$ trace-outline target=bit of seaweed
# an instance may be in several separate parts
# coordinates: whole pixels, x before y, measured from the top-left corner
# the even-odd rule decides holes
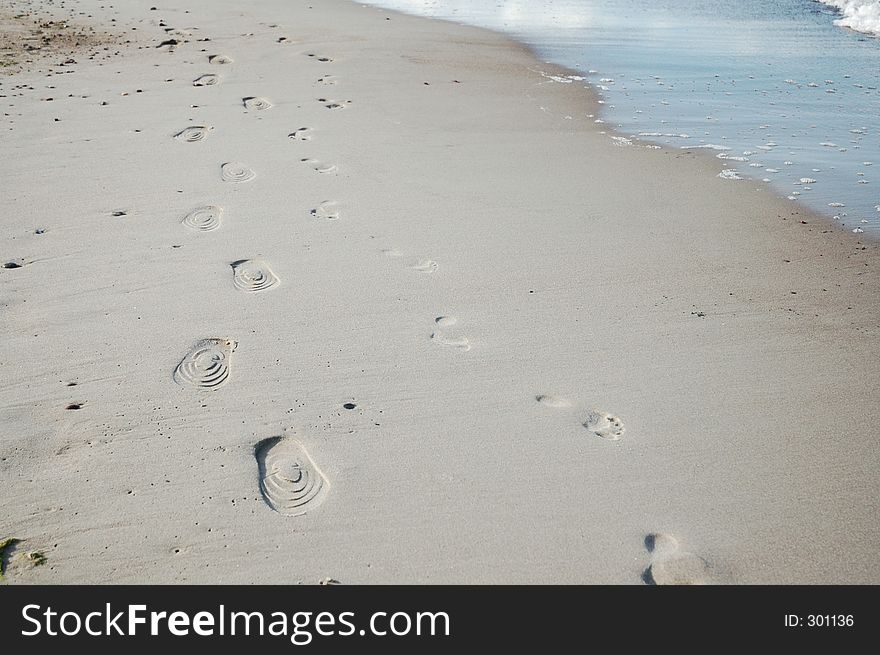
[[[6,570],[6,562],[7,552],[18,543],[21,541],[16,538],[7,538],[0,541],[0,580],[4,580],[4,574]]]

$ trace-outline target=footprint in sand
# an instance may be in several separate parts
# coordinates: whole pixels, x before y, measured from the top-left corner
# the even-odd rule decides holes
[[[233,63],[234,61],[231,57],[221,54],[216,54],[208,57],[209,63],[217,65],[225,65]]]
[[[582,426],[594,435],[609,441],[618,441],[626,430],[620,418],[593,408],[582,422]],[[558,409],[567,409],[573,406],[572,402],[566,398],[551,394],[540,394],[535,396],[535,400],[541,405]]]
[[[333,62],[333,59],[325,56],[320,56],[316,54],[312,53],[307,53],[307,57],[313,58],[317,61],[324,63],[329,63]]]
[[[408,264],[409,268],[414,270],[419,273],[426,274],[430,274],[436,272],[440,266],[436,261],[428,259],[417,259]]]
[[[233,283],[236,288],[242,291],[249,292],[258,292],[273,288],[278,285],[280,281],[267,264],[261,260],[256,259],[252,260],[240,260],[232,263],[233,275]]]
[[[220,80],[220,76],[216,74],[204,74],[192,81],[192,85],[196,87],[209,86],[213,86],[219,84]]]
[[[316,172],[325,174],[334,173],[339,169],[335,164],[328,163],[313,159],[308,158],[304,158],[300,161],[311,166]]]
[[[252,181],[256,177],[256,173],[245,165],[237,162],[228,162],[221,165],[221,177],[222,181],[233,183],[244,183]]]
[[[319,98],[318,102],[322,103],[326,109],[333,110],[337,110],[345,108],[347,105],[351,104],[351,100],[335,100],[324,98]]]
[[[325,85],[333,85],[337,84],[338,78],[337,76],[329,75],[325,75],[318,79],[317,83]]]
[[[312,135],[314,131],[313,128],[305,127],[301,127],[288,135],[289,138],[302,141],[308,141],[312,139]]]
[[[431,274],[435,272],[439,269],[439,264],[432,259],[415,257],[407,260],[406,266],[412,270],[422,274]],[[385,249],[381,251],[385,255],[390,258],[400,258],[404,257],[404,253],[393,248],[391,249]]]
[[[220,227],[223,211],[220,206],[212,205],[204,205],[196,208],[187,213],[181,222],[188,228],[198,231],[211,231]]]
[[[254,111],[260,111],[269,109],[274,106],[268,99],[261,97],[245,97],[242,101],[245,108]]]
[[[625,430],[621,420],[619,418],[599,410],[591,410],[583,424],[585,428],[595,435],[610,441],[618,441],[623,434]]]
[[[652,533],[645,538],[645,547],[651,555],[651,563],[641,576],[645,584],[658,585],[691,585],[706,584],[710,580],[709,571],[710,567],[704,559],[681,549],[677,539],[672,535],[664,533]]]
[[[179,132],[174,135],[174,138],[183,142],[197,142],[206,139],[208,135],[214,128],[211,126],[190,126]]]
[[[299,516],[319,506],[325,499],[330,487],[329,482],[299,442],[291,437],[275,437],[259,442],[255,448],[255,456],[258,466],[261,492],[266,502],[273,510],[288,516]]]
[[[313,217],[325,220],[338,220],[340,216],[339,204],[335,201],[329,200],[321,203],[315,208],[310,211],[310,213]]]
[[[545,406],[556,408],[568,408],[572,407],[572,403],[567,399],[559,396],[548,394],[542,394],[535,397],[536,401]]]
[[[471,347],[468,339],[464,337],[451,337],[443,331],[444,329],[451,328],[455,326],[458,320],[453,317],[449,316],[440,316],[435,319],[435,323],[437,327],[430,337],[433,342],[440,345],[451,347],[464,351],[469,351]]]
[[[227,339],[209,338],[197,342],[184,357],[174,371],[173,378],[177,383],[183,386],[193,386],[200,390],[215,390],[227,382],[230,372],[231,355],[237,345],[235,341]]]

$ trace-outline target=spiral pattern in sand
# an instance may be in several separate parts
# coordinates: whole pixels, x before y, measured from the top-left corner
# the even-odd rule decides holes
[[[210,86],[217,85],[220,80],[220,76],[215,74],[205,74],[193,80],[192,84],[197,87],[204,86]]]
[[[213,205],[206,205],[191,210],[183,219],[182,223],[186,226],[197,231],[211,231],[220,227],[223,211],[221,207]]]
[[[230,64],[234,62],[232,58],[226,55],[218,54],[209,56],[208,61],[212,64],[221,65]]]
[[[255,172],[243,164],[236,162],[228,162],[221,165],[221,178],[224,182],[239,183],[244,183],[252,181],[256,176]]]
[[[276,437],[260,441],[255,448],[255,456],[258,464],[261,492],[266,502],[273,510],[288,516],[299,516],[315,508],[323,502],[330,487],[329,483],[300,443],[294,439],[286,437]]]
[[[190,126],[174,135],[174,138],[180,141],[187,142],[197,142],[205,139],[213,128],[210,126]]]
[[[231,355],[237,344],[233,340],[214,338],[198,341],[178,365],[174,372],[174,381],[183,386],[193,386],[200,390],[213,390],[223,385],[229,379]]]
[[[256,111],[270,109],[273,105],[270,101],[262,97],[247,97],[243,99],[243,104],[246,109]]]
[[[266,263],[261,260],[256,259],[252,260],[241,260],[237,261],[232,264],[233,272],[233,282],[235,287],[241,291],[250,292],[257,292],[266,290],[276,286],[279,282],[278,278]]]

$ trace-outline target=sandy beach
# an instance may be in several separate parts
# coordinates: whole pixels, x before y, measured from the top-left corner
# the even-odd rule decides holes
[[[0,1],[1,29],[24,31],[22,12],[92,30],[80,46],[63,39],[30,62],[12,60],[0,70],[0,264],[0,326],[0,540],[17,539],[4,553],[4,580],[11,584],[122,583],[600,583],[880,583],[877,566],[880,309],[877,244],[787,201],[757,181],[720,179],[721,162],[705,152],[653,148],[606,133],[594,93],[501,34],[337,0],[240,3],[215,0],[48,3]]]

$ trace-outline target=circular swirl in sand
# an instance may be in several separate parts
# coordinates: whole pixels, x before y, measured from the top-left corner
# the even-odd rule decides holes
[[[232,264],[233,272],[233,282],[235,287],[241,291],[250,292],[257,292],[269,289],[277,285],[279,280],[266,263],[261,260],[243,260],[237,261]]]
[[[231,57],[221,54],[214,55],[210,55],[208,59],[209,63],[217,65],[224,65],[233,63],[234,61]]]
[[[325,499],[330,484],[299,442],[291,438],[275,437],[260,442],[254,450],[259,470],[261,492],[266,502],[273,510],[288,516],[296,516],[301,515],[317,507]]]
[[[206,205],[191,210],[183,219],[182,223],[189,228],[199,231],[211,231],[220,227],[223,210],[220,206]]]
[[[204,74],[192,81],[192,85],[197,87],[204,86],[213,86],[218,84],[220,80],[220,76],[216,74]]]
[[[228,162],[221,165],[221,179],[226,182],[237,183],[245,183],[253,180],[256,176],[255,172],[243,164],[236,162]]]
[[[202,390],[213,390],[223,385],[229,379],[231,355],[237,344],[233,341],[226,339],[210,338],[197,342],[178,365],[174,373],[174,381],[184,386],[192,386]]]
[[[174,135],[175,139],[185,142],[197,142],[205,139],[213,128],[210,126],[190,126]]]
[[[243,103],[246,109],[256,111],[265,110],[270,108],[274,105],[270,101],[262,97],[247,97],[243,99]]]

